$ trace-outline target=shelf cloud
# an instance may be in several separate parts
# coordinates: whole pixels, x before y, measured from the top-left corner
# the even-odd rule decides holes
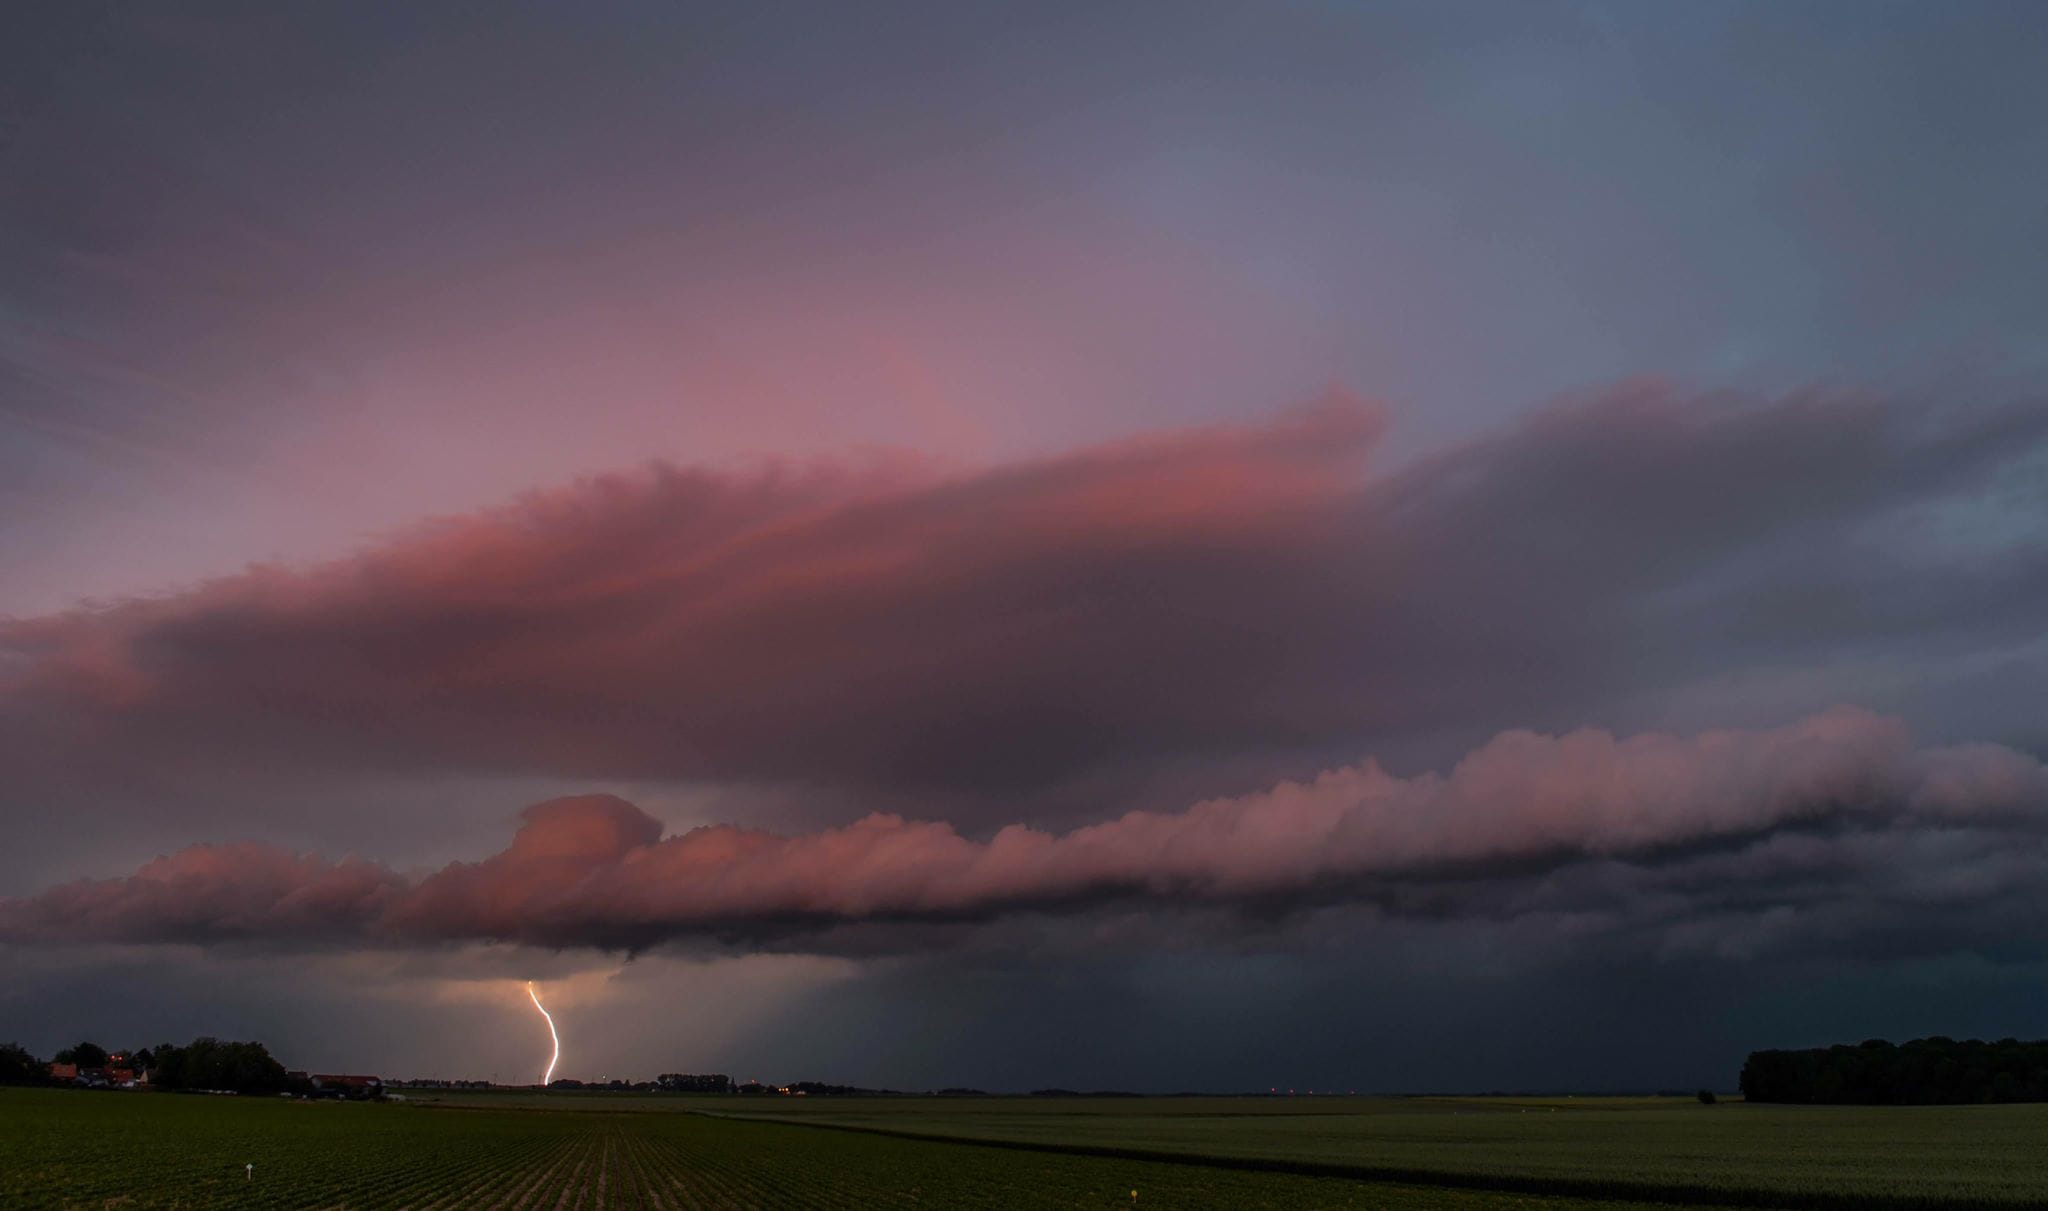
[[[26,945],[91,942],[320,944],[379,947],[474,941],[634,951],[703,936],[801,950],[807,937],[841,924],[975,920],[1026,910],[1055,912],[1121,900],[1170,905],[1253,905],[1372,897],[1399,883],[1468,879],[1491,870],[1524,873],[1598,860],[1654,866],[1671,854],[1739,842],[1764,863],[1733,880],[1769,878],[1770,840],[1818,829],[1849,853],[1864,835],[1977,828],[2034,836],[2048,823],[2048,769],[2029,756],[1995,745],[1917,747],[1899,722],[1845,707],[1779,729],[1620,737],[1592,728],[1560,736],[1504,732],[1439,776],[1392,777],[1370,760],[1248,796],[1207,801],[1178,812],[1135,812],[1060,834],[1013,824],[975,841],[946,823],[875,814],[842,827],[790,835],[721,824],[664,837],[662,824],[625,800],[603,794],[552,800],[526,809],[510,846],[495,855],[412,878],[360,859],[334,861],[258,844],[188,847],[121,878],[80,881],[0,904],[0,939]]]

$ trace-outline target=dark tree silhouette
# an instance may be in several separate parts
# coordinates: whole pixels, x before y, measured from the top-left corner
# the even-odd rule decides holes
[[[1937,1036],[1896,1045],[1882,1039],[1808,1050],[1768,1050],[1751,1053],[1742,1071],[1741,1088],[1746,1099],[1757,1102],[1863,1104],[1942,1104],[1992,1102],[2048,1101],[2048,1041],[2023,1042],[2009,1038],[1994,1043]]]
[[[205,1036],[182,1048],[166,1043],[152,1049],[156,1061],[151,1083],[166,1089],[215,1089],[249,1093],[272,1093],[286,1090],[289,1084],[288,1073],[261,1043],[224,1041]]]
[[[16,1084],[39,1083],[47,1078],[47,1066],[18,1044],[10,1042],[0,1045],[0,1084]]]
[[[106,1066],[109,1057],[107,1052],[95,1043],[83,1042],[57,1053],[54,1062],[75,1064],[80,1068],[102,1068]]]
[[[659,1089],[670,1092],[729,1093],[734,1087],[730,1077],[724,1074],[696,1074],[664,1073],[657,1077],[656,1084]]]

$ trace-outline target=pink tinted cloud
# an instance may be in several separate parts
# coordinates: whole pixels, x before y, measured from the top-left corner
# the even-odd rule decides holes
[[[1247,796],[1206,801],[1179,812],[1137,812],[1060,834],[1013,824],[978,842],[941,823],[876,813],[843,827],[786,835],[719,824],[664,837],[658,822],[623,800],[598,794],[532,806],[507,850],[412,879],[355,859],[334,862],[257,845],[193,847],[120,878],[67,884],[33,897],[0,902],[0,937],[19,944],[83,941],[331,941],[368,947],[490,940],[553,947],[637,949],[694,936],[793,937],[837,924],[988,917],[1021,910],[1075,909],[1114,900],[1177,904],[1228,904],[1369,894],[1374,880],[1594,859],[1638,860],[1683,847],[1825,825],[1855,829],[2032,827],[2048,821],[2048,768],[1998,745],[1918,748],[1899,722],[1844,706],[1774,730],[1620,737],[1592,728],[1560,736],[1504,732],[1443,773],[1395,778],[1370,761]]]
[[[506,507],[432,521],[344,560],[302,569],[266,565],[177,594],[0,623],[0,712],[50,738],[139,763],[267,754],[279,761],[345,760],[350,766],[432,764],[614,776],[817,776],[854,780],[974,775],[945,767],[981,756],[992,741],[966,734],[1056,731],[1157,713],[1163,690],[1124,676],[1103,680],[1112,653],[1162,667],[1229,633],[1248,587],[1219,596],[1199,582],[1236,566],[1240,587],[1323,546],[1381,424],[1376,409],[1340,400],[1271,425],[1184,431],[1123,441],[1066,456],[971,473],[946,472],[908,455],[730,473],[658,465],[527,494]],[[1121,596],[1162,568],[1185,582],[1186,601],[1161,600],[1158,584]],[[986,703],[992,719],[962,719],[962,703]]]
[[[263,844],[195,845],[151,861],[124,879],[67,883],[29,899],[8,901],[9,933],[20,941],[37,936],[87,938],[126,943],[182,942],[205,943],[284,938],[348,942],[360,939],[363,923],[396,904],[409,890],[406,880],[380,865],[353,858],[334,861]]]
[[[1700,398],[1636,383],[1577,401],[1392,472],[1367,473],[1383,422],[1376,408],[1338,398],[1271,423],[1165,432],[1030,461],[962,471],[903,456],[719,471],[659,464],[530,493],[505,506],[430,522],[325,565],[262,567],[165,596],[0,623],[0,762],[41,797],[126,780],[234,787],[252,767],[278,777],[440,772],[823,786],[853,802],[973,805],[989,822],[1036,793],[1132,784],[1153,770],[1244,762],[1231,788],[1404,736],[1442,738],[1432,756],[1516,722],[1556,728],[1730,669],[1818,666],[1913,643],[1994,649],[2034,638],[2048,567],[2022,549],[1982,561],[1864,541],[1875,521],[1969,496],[1998,468],[2048,442],[2048,410],[2013,406],[1942,410],[1866,397]],[[1864,695],[1827,687],[1767,717]]]

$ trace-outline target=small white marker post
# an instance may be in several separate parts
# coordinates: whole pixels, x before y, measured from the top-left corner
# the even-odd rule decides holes
[[[253,1181],[253,1163],[245,1164],[245,1180]]]

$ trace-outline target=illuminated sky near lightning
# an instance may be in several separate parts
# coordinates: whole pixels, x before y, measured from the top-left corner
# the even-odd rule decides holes
[[[112,1046],[201,1033],[271,1037],[299,1068],[527,1072],[538,977],[579,1025],[569,1076],[688,1071],[905,1084],[1429,1087],[1706,1083],[1751,1045],[1915,1032],[2018,1034],[2047,958],[2044,776],[2048,593],[2048,133],[2048,24],[2037,4],[874,5],[355,6],[312,14],[212,6],[52,6],[0,16],[0,803],[14,841],[0,857],[0,1033],[49,1050],[96,1030]],[[113,978],[152,994],[118,1006],[91,991]]]

